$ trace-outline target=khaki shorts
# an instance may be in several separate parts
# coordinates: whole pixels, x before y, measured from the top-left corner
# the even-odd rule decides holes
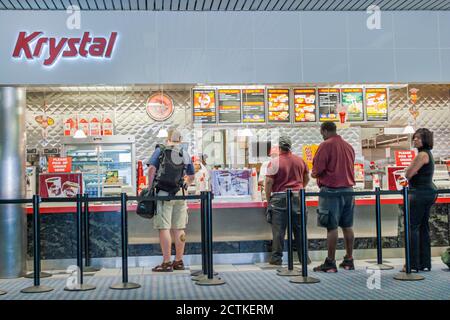
[[[153,227],[158,230],[163,229],[185,229],[188,221],[187,205],[185,200],[172,200],[170,201],[157,201],[157,212],[153,219]],[[158,194],[160,196],[165,196],[169,194],[164,191],[159,191]],[[183,194],[181,190],[177,194],[177,196],[182,196]]]

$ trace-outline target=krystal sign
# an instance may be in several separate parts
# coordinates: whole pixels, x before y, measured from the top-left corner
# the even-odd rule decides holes
[[[84,32],[82,37],[75,38],[63,37],[59,38],[46,36],[43,32],[20,32],[17,38],[13,53],[13,57],[19,59],[34,60],[44,58],[43,65],[49,67],[53,65],[62,59],[82,57],[83,58],[97,58],[110,59],[114,49],[117,38],[117,32],[112,32],[108,38],[91,36],[90,32]]]

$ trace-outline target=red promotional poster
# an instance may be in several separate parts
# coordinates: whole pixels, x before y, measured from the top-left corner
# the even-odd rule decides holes
[[[89,136],[89,120],[87,116],[79,115],[78,118],[78,129],[82,129],[86,136]]]
[[[114,133],[114,126],[113,117],[109,115],[105,114],[102,119],[102,135],[105,136],[112,136]]]
[[[51,173],[67,173],[71,172],[72,162],[72,158],[70,157],[50,157],[48,160],[48,172]]]
[[[406,167],[410,165],[415,156],[416,155],[414,150],[401,150],[399,151],[395,151],[395,158],[396,166],[402,166]]]
[[[75,133],[77,129],[77,121],[76,117],[68,117],[64,118],[64,136],[73,136]]]
[[[49,197],[64,198],[74,198],[78,193],[83,194],[82,183],[82,173],[49,173],[47,174],[40,174],[39,179],[39,193],[41,197],[45,198]]]
[[[403,187],[408,185],[408,182],[405,176],[406,172],[404,167],[399,166],[395,166],[393,167],[387,167],[387,177],[389,190],[396,191],[402,190]]]
[[[101,134],[101,129],[102,123],[101,125],[102,120],[101,116],[91,116],[89,120],[89,132],[91,136],[100,136]]]

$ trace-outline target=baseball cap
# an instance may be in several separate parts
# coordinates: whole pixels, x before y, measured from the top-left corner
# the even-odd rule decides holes
[[[291,139],[287,136],[283,136],[285,135],[279,137],[279,147],[288,148],[286,149],[291,149],[292,143]]]

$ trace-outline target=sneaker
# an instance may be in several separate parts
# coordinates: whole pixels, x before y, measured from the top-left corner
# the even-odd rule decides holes
[[[280,266],[282,265],[282,261],[280,260],[270,260],[269,263],[271,265],[276,265]]]
[[[321,272],[334,273],[338,272],[335,260],[332,260],[328,258],[326,258],[324,263],[312,269],[316,272]]]
[[[339,264],[339,267],[344,269],[347,270],[353,270],[355,269],[354,264],[354,259],[352,258],[350,259],[346,257],[348,256],[344,256],[343,260],[341,264]]]

